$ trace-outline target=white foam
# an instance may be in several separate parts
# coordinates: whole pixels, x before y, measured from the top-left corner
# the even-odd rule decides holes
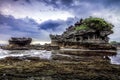
[[[115,64],[120,65],[120,49],[118,52],[117,50],[117,55],[116,56],[112,56],[108,57],[111,59],[111,64]]]
[[[111,64],[119,64],[120,66],[120,55],[116,55],[118,56],[113,56],[109,57],[111,60]]]
[[[0,49],[0,59],[6,57],[7,54],[8,56],[9,52],[8,50],[4,50]]]
[[[52,53],[51,55],[51,51],[39,50],[15,50],[11,51],[5,50],[0,49],[0,59],[4,59],[3,58],[11,56],[12,57],[38,57],[42,59],[51,59]]]

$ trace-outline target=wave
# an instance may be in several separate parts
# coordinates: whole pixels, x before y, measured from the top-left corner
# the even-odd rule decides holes
[[[120,49],[119,51],[118,49],[117,54],[118,55],[108,57],[111,59],[111,64],[116,64],[120,65]]]
[[[0,49],[0,59],[2,59],[10,56],[11,57],[38,57],[42,59],[51,59],[52,53],[51,55],[51,51],[41,50],[12,50],[12,51]]]

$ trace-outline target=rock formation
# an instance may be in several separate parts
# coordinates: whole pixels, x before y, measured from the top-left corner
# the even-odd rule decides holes
[[[16,47],[25,46],[29,46],[32,40],[32,38],[24,38],[26,37],[20,38],[12,37],[9,41],[9,45],[12,46],[18,46]]]
[[[22,37],[24,38],[11,37],[11,39],[9,39],[9,45],[3,46],[2,49],[13,50],[26,50],[30,49],[30,44],[32,40],[32,38],[28,38]]]
[[[23,37],[23,38],[12,37],[9,41],[9,45],[8,45],[1,47],[2,49],[13,50],[28,50],[32,49],[39,50],[58,50],[59,48],[59,46],[51,46],[50,44],[38,45],[32,45],[30,44],[32,40],[32,38],[27,38]]]
[[[91,17],[90,18],[82,19],[80,21],[75,23],[74,26],[71,26],[67,28],[65,32],[64,31],[62,35],[51,35],[50,33],[51,43],[53,45],[63,47],[81,48],[83,48],[84,46],[84,49],[87,44],[89,46],[85,48],[91,47],[95,47],[90,45],[97,44],[98,44],[97,46],[101,44],[108,44],[109,39],[108,35],[112,34],[113,33],[112,28],[115,27],[111,24],[107,22],[103,19],[99,18],[95,18]]]

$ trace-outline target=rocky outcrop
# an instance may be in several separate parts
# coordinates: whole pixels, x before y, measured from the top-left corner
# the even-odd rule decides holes
[[[12,38],[8,40],[9,44],[5,46],[0,47],[3,49],[12,50],[27,50],[31,48],[29,48],[30,46],[31,41],[32,43],[32,38],[28,38],[22,37],[24,38],[10,37]]]
[[[108,35],[112,34],[114,32],[110,29],[112,29],[113,25],[112,25],[109,23],[108,23],[102,19],[98,18],[87,18],[83,20],[84,19],[82,19],[73,26],[68,27],[65,32],[62,33],[64,34],[58,35],[54,35],[50,34],[51,41],[51,45],[58,46],[66,48],[66,47],[70,48],[74,47],[74,48],[93,49],[115,49],[115,47],[110,45],[109,45],[108,41],[109,43],[109,39]],[[97,46],[92,46],[95,45],[96,45],[97,43]],[[84,47],[84,46],[88,46],[89,47]]]
[[[9,46],[14,47],[29,46],[32,40],[32,38],[27,38],[23,37],[23,38],[12,37],[9,41]]]

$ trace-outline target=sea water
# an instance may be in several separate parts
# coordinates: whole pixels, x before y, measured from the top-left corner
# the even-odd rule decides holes
[[[2,59],[8,57],[38,57],[42,59],[51,59],[51,57],[52,55],[50,51],[42,50],[6,50],[0,49],[0,59]]]
[[[117,53],[117,55],[112,56],[108,57],[111,59],[111,64],[116,64],[120,65],[120,50],[118,50]]]

